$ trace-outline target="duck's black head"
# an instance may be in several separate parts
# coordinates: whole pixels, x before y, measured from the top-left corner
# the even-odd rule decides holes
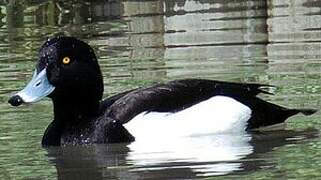
[[[54,103],[56,102],[64,104],[78,105],[85,104],[95,104],[97,105],[102,97],[103,91],[103,82],[101,72],[94,51],[88,44],[73,37],[56,37],[45,42],[42,46],[39,53],[39,58],[37,62],[34,74],[32,79],[24,89],[9,99],[9,103],[14,106],[18,106],[23,103],[28,103],[35,102],[47,96],[53,99]]]

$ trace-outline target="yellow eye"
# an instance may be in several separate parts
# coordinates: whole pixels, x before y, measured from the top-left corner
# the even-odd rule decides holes
[[[64,65],[65,64],[69,64],[71,60],[70,59],[69,57],[64,57],[62,61]]]

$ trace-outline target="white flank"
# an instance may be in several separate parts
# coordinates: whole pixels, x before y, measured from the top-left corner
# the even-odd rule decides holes
[[[245,132],[247,121],[251,117],[251,112],[250,108],[232,98],[224,96],[216,96],[199,103],[191,107],[175,113],[157,113],[159,112],[142,113],[133,118],[132,120],[125,124],[126,129],[136,138],[136,141],[141,139],[160,140],[168,140],[173,138],[180,137],[195,136],[207,134],[224,133],[241,133]]]

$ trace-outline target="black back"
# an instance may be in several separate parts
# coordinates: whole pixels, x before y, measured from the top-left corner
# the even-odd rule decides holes
[[[231,97],[249,107],[252,111],[252,116],[248,123],[247,130],[253,129],[263,126],[271,125],[284,122],[289,116],[299,113],[304,110],[289,109],[267,102],[255,96],[260,93],[271,94],[268,92],[263,90],[262,88],[269,87],[268,85],[256,84],[251,84],[231,83],[218,81],[198,79],[186,79],[173,81],[166,84],[158,84],[151,87],[137,89],[121,94],[112,97],[104,101],[103,104],[108,104],[108,108],[105,114],[106,117],[116,120],[123,124],[129,121],[138,114],[145,111],[166,112],[176,112],[184,109],[217,95],[221,95]],[[215,125],[215,120],[213,120],[213,125]]]

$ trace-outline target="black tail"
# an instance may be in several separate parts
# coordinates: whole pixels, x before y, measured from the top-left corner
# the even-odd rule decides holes
[[[315,109],[296,109],[294,110],[298,112],[296,113],[302,113],[303,115],[307,115],[308,116],[313,114],[317,112],[317,110]]]
[[[281,110],[280,113],[280,117],[283,117],[280,119],[284,119],[283,121],[290,117],[299,113],[303,113],[301,114],[308,116],[313,114],[318,111],[314,109],[291,109],[283,108],[282,112]]]
[[[299,113],[301,113],[304,115],[311,115],[318,111],[314,109],[290,109],[273,104],[262,100],[257,98],[251,100],[251,102],[247,103],[252,110],[253,108],[252,116],[248,121],[248,125],[247,129],[253,129],[266,126],[282,123],[288,118]]]

